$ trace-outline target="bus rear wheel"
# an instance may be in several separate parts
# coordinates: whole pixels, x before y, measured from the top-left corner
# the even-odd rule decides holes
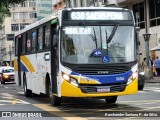
[[[107,103],[116,103],[117,99],[117,96],[108,96],[110,97],[106,97],[105,100]]]
[[[61,104],[61,97],[59,97],[53,94],[52,89],[52,87],[50,83],[49,86],[49,96],[51,104],[51,105],[56,106],[60,106]]]
[[[24,74],[24,80],[23,78],[24,81],[23,82],[24,94],[26,97],[31,97],[32,95],[32,91],[28,89],[27,90],[27,85],[26,76]]]

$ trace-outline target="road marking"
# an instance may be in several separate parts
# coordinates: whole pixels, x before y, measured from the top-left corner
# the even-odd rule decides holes
[[[24,92],[16,92],[19,94],[24,95]]]
[[[156,92],[160,92],[160,89],[152,89],[148,88],[150,89],[144,89],[144,91],[151,91]]]
[[[0,93],[1,96],[10,97],[15,96],[8,93]]]
[[[144,91],[151,91],[156,92],[160,92],[160,88],[156,87],[148,87],[144,88]]]
[[[0,104],[0,106],[5,105],[7,104]]]
[[[148,93],[145,91],[138,91],[138,93]]]
[[[0,100],[0,102],[2,102],[14,104],[30,104],[30,103],[22,100],[16,99],[14,100]]]
[[[156,108],[160,108],[160,106],[155,106],[157,107],[148,107],[144,109],[138,110],[134,110],[137,111],[144,111],[151,110]]]
[[[1,103],[3,102],[4,103],[10,103],[14,105],[15,104],[30,104],[30,103],[19,99],[15,98],[15,96],[8,93],[0,93],[1,97],[2,98],[5,100],[0,100]],[[0,104],[2,105],[6,105],[7,104]]]
[[[65,119],[70,120],[76,120],[74,119],[79,120],[88,120],[85,118],[83,118],[75,116],[75,115],[64,112],[59,109],[55,107],[50,105],[51,104],[32,104],[33,106],[43,109],[43,110],[48,112],[54,115],[59,116]],[[56,112],[56,114],[52,113],[55,112]],[[64,117],[64,116],[68,116],[69,117]]]
[[[120,101],[118,102],[122,103],[135,102],[160,102],[160,100],[141,100],[137,101]]]

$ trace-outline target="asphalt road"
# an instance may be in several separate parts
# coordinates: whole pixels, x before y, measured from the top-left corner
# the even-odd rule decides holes
[[[116,104],[106,104],[105,100],[101,99],[81,98],[67,98],[63,99],[62,104],[61,106],[55,107],[51,106],[49,100],[46,96],[40,95],[42,96],[35,96],[30,98],[26,98],[23,94],[23,89],[15,84],[10,83],[6,83],[8,84],[2,85],[0,83],[0,116],[6,117],[10,115],[10,111],[11,112],[11,116],[17,118],[17,116],[20,117],[41,117],[41,116],[46,119],[51,119],[53,120],[53,116],[56,120],[59,119],[84,119],[99,119],[103,118],[112,119],[119,119],[119,120],[131,118],[134,119],[140,119],[138,118],[145,119],[160,119],[160,117],[156,117],[160,115],[160,83],[146,83],[145,87],[143,91],[139,91],[138,94],[132,95],[123,96],[119,96],[117,101]],[[36,118],[31,118],[34,119]]]

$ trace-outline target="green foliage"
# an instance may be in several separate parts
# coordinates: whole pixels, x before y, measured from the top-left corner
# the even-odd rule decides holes
[[[0,9],[3,5],[4,6],[8,8],[9,6],[10,5],[14,3],[18,3],[26,1],[24,0],[0,0]]]
[[[9,9],[11,4],[23,2],[26,0],[0,0],[0,30],[4,20],[4,18],[11,15],[10,10]]]

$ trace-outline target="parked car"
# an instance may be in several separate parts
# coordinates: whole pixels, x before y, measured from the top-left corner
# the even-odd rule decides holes
[[[144,72],[139,72],[138,77],[138,90],[143,90],[145,83],[145,81]]]
[[[14,68],[9,66],[2,66],[4,67],[0,67],[0,78],[1,84],[5,84],[5,82],[10,82],[15,80],[14,77]]]

